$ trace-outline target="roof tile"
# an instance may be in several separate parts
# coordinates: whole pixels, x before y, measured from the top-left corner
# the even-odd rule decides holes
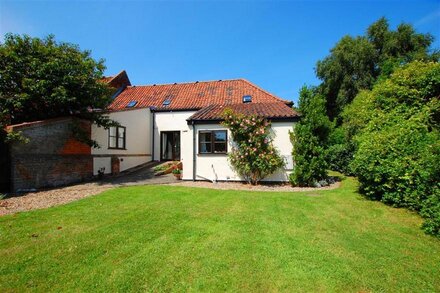
[[[128,104],[132,101],[137,101],[135,108],[142,108],[153,107],[159,110],[198,110],[211,105],[225,105],[242,104],[243,96],[248,95],[252,96],[252,103],[270,103],[277,102],[283,104],[289,109],[285,104],[291,104],[291,102],[279,98],[273,95],[244,79],[237,79],[233,80],[225,80],[201,82],[181,83],[159,85],[137,86],[129,86],[125,89],[116,97],[108,108],[111,111],[117,111],[126,109]],[[168,106],[163,105],[164,100],[171,100]]]
[[[277,101],[279,102],[263,103],[248,103],[244,104],[222,105],[211,105],[204,108],[198,111],[189,118],[188,121],[197,121],[222,120],[222,115],[226,109],[230,109],[235,112],[247,115],[255,115],[261,117],[272,119],[294,118],[299,116],[297,112],[288,106],[284,103]]]

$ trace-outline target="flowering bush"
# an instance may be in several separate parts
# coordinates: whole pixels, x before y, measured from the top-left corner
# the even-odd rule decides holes
[[[234,143],[231,151],[229,154],[229,160],[232,166],[236,171],[240,175],[249,183],[254,185],[267,176],[274,173],[278,169],[284,166],[284,162],[278,152],[273,145],[269,130],[270,128],[270,122],[262,118],[235,113],[228,108],[224,113],[224,120],[223,124],[230,129]]]

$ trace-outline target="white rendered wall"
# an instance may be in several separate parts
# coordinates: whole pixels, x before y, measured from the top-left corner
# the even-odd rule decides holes
[[[121,171],[134,167],[152,160],[160,161],[160,131],[179,131],[181,142],[181,160],[183,164],[183,180],[193,180],[193,126],[187,124],[187,119],[196,112],[194,111],[160,112],[154,113],[155,119],[153,134],[151,132],[153,125],[153,115],[149,109],[138,109],[126,111],[114,112],[109,114],[110,118],[117,121],[126,128],[126,150],[108,149],[108,130],[92,125],[92,138],[100,144],[101,148],[92,150],[92,155],[108,155],[107,157],[94,157],[94,172],[95,176],[101,167],[105,167],[105,173],[111,173],[110,155],[117,155],[121,161],[120,166]],[[205,154],[198,155],[198,134],[196,137],[196,180],[242,180],[231,168],[226,155],[216,154],[209,155]],[[287,181],[292,166],[291,161],[292,146],[290,141],[289,132],[293,130],[294,122],[272,122],[272,130],[275,147],[279,150],[281,155],[288,161],[287,170],[281,170],[264,180],[270,181]],[[227,129],[219,124],[204,124],[202,125],[195,125],[197,134],[199,130],[223,130]],[[228,130],[228,150],[230,150],[232,141],[230,133]],[[154,133],[154,158],[152,158],[152,137]]]
[[[148,108],[143,108],[109,113],[108,115],[111,119],[116,121],[126,128],[126,149],[108,149],[108,130],[92,124],[92,139],[97,141],[101,148],[92,148],[92,155],[102,155],[94,157],[94,174],[96,175],[101,167],[105,167],[106,174],[111,172],[111,155],[117,155],[120,161],[120,172],[141,164],[151,161],[152,135],[151,131],[152,127],[152,114]]]
[[[281,170],[264,179],[263,181],[289,181],[289,176],[292,171],[293,167],[293,163],[292,152],[293,146],[290,140],[290,136],[289,132],[293,132],[294,122],[273,122],[271,130],[273,137],[273,144],[278,150],[285,161],[285,166],[284,170]]]
[[[192,150],[193,150],[191,126],[187,124],[187,119],[196,112],[194,111],[178,111],[174,112],[158,112],[154,113],[155,118],[154,129],[154,160],[159,162],[160,158],[160,131],[180,131],[181,155],[181,161],[183,164],[183,177],[185,178],[189,176],[188,174],[192,174]]]
[[[196,180],[229,180],[233,181],[238,180],[242,180],[231,167],[229,163],[227,154],[198,154],[198,132],[201,130],[225,130],[227,129],[219,124],[204,124],[200,125],[196,125],[196,176],[197,174]],[[289,132],[293,130],[294,122],[272,122],[272,128],[273,142],[275,147],[279,150],[281,156],[285,158],[287,164],[285,169],[279,171],[263,180],[264,181],[288,181],[288,175],[290,174],[292,166],[291,159],[292,145],[290,141]],[[192,180],[193,173],[188,171],[183,173],[183,180]],[[232,139],[229,129],[228,131],[228,152],[232,146]],[[192,139],[192,128],[191,130],[191,136]],[[193,144],[189,141],[187,142]]]

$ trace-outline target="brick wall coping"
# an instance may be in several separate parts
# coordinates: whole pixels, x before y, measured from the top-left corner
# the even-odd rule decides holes
[[[5,128],[7,132],[10,132],[17,129],[27,128],[34,127],[51,124],[61,122],[72,120],[75,117],[57,117],[59,118],[54,118],[36,121],[28,122],[26,122],[18,124],[9,125]]]
[[[32,157],[36,156],[40,158],[45,157],[52,157],[56,156],[65,157],[114,157],[112,156],[119,157],[138,157],[153,156],[150,154],[63,154],[55,153],[57,154],[48,153],[50,154],[38,153],[28,153],[24,154],[12,154],[11,157]]]

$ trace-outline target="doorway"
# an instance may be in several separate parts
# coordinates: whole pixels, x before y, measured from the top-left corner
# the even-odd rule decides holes
[[[164,131],[162,132],[161,133],[161,144],[160,149],[161,147],[160,154],[161,154],[160,159],[162,161],[169,161],[171,160],[176,161],[180,161],[180,151],[181,147],[180,140],[180,131]]]

